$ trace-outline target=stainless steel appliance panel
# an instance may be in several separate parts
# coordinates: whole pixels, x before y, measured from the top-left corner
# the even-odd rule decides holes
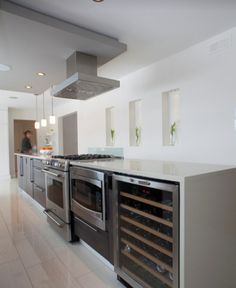
[[[105,231],[106,229],[106,205],[104,179],[104,173],[87,169],[76,167],[72,167],[70,172],[71,184],[71,209],[75,214],[83,219],[87,222]]]
[[[53,212],[56,215],[62,220],[66,223],[70,223],[69,206],[69,184],[68,173],[54,169],[48,168],[47,169],[43,169],[44,174],[45,172],[46,182],[45,180],[46,186],[46,208]]]
[[[45,189],[45,175],[42,171],[42,168],[36,167],[34,167],[33,172],[34,184],[43,189]]]
[[[48,209],[45,209],[44,213],[47,217],[47,221],[55,231],[57,231],[65,240],[69,242],[72,241],[71,228],[69,224],[64,222]]]
[[[40,204],[44,207],[46,207],[46,194],[45,189],[42,189],[39,185],[38,187],[35,183],[33,186],[33,189],[34,199]]]

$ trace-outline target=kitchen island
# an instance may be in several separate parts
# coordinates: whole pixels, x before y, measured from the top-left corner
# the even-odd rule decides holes
[[[107,160],[71,161],[71,166],[107,172],[113,176],[113,189],[109,192],[114,194],[112,210],[115,216],[114,227],[114,254],[124,253],[139,266],[143,265],[145,269],[151,271],[151,276],[155,275],[162,280],[160,286],[146,285],[145,272],[138,286],[134,283],[133,287],[142,287],[207,288],[211,287],[218,288],[223,287],[227,288],[236,287],[236,280],[234,276],[236,253],[236,228],[235,224],[236,214],[235,204],[236,200],[236,168],[227,166],[171,162],[142,160],[114,159]],[[141,206],[136,204],[140,202],[150,205],[154,205],[151,200],[137,193],[137,185],[147,188],[138,192],[143,191],[149,195],[152,190],[152,186],[159,187],[156,191],[160,193],[173,193],[173,202],[170,207],[162,203],[154,204],[161,209],[172,213],[174,220],[170,223],[159,217],[154,218],[173,229],[173,241],[165,236],[167,240],[172,241],[173,247],[172,254],[166,250],[161,249],[173,259],[173,268],[164,264],[164,271],[171,272],[168,276],[161,270],[163,267],[157,257],[153,260],[145,247],[145,252],[138,246],[125,239],[118,239],[119,213],[124,207],[130,209],[132,214],[140,213],[142,217],[147,216],[147,212],[137,211]],[[157,271],[150,270],[151,268],[144,265],[132,255],[133,250],[136,253],[142,253],[157,264]],[[122,265],[116,260],[116,270],[120,277],[129,280],[133,274],[123,269]],[[139,228],[154,233],[151,226],[139,224]],[[121,240],[127,245],[120,246],[116,243]],[[131,199],[124,204],[121,199],[127,198]],[[135,203],[135,208],[129,207],[130,203]],[[131,232],[126,226],[126,232],[134,236]],[[157,229],[156,235],[163,237]],[[18,155],[18,157],[30,157],[27,155]],[[119,247],[124,247],[122,251],[117,251]],[[133,225],[138,223],[129,219]],[[171,279],[173,275],[173,282],[165,279]],[[127,219],[127,215],[120,216]],[[137,280],[134,274],[133,279]]]
[[[15,155],[17,158],[18,183],[19,187],[37,201],[41,205],[45,208],[46,204],[45,181],[44,174],[42,171],[43,167],[43,160],[49,159],[49,156],[44,156],[40,154],[26,154],[16,153]]]
[[[195,288],[202,287],[207,288],[212,287],[216,288],[225,287],[230,288],[236,287],[236,280],[234,276],[235,270],[236,248],[236,228],[235,224],[236,216],[236,211],[235,207],[236,199],[236,168],[227,166],[172,162],[126,159],[112,159],[101,161],[71,162],[71,165],[76,165],[88,169],[103,170],[112,172],[116,174],[127,175],[132,178],[139,177],[170,183],[175,183],[179,185],[178,217],[179,221],[178,228],[179,251],[178,264],[175,263],[179,272],[179,278],[175,282],[173,287],[190,288]]]

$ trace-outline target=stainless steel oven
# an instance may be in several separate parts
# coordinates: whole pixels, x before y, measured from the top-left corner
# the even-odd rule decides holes
[[[48,221],[67,241],[71,241],[71,226],[70,211],[69,188],[69,173],[70,172],[52,168],[46,165],[43,170],[45,174],[46,194],[46,208],[44,212],[47,216]]]
[[[71,187],[71,208],[73,213],[83,220],[92,225],[105,231],[106,229],[106,210],[105,187],[105,180],[104,173],[84,168],[77,167],[73,167],[70,169]]]

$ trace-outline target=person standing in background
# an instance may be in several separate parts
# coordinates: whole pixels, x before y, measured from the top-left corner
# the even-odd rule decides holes
[[[28,130],[24,132],[24,138],[22,139],[21,146],[21,153],[30,154],[32,151],[32,143],[31,145],[32,132],[29,130]]]

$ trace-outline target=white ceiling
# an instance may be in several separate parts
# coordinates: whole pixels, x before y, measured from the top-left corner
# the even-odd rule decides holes
[[[0,110],[1,108],[5,108],[26,109],[35,108],[36,104],[36,96],[32,94],[20,92],[12,91],[0,90]],[[51,97],[49,92],[48,90],[45,94],[45,106],[47,110],[51,110]],[[76,100],[71,100],[59,98],[54,98],[54,106],[62,105],[66,103],[68,103],[68,101],[74,101]],[[38,106],[40,112],[42,109],[43,100],[42,95],[38,95]]]
[[[0,11],[0,63],[11,66],[12,69],[8,72],[0,72],[0,89],[27,92],[31,92],[31,90],[27,90],[24,86],[29,85],[33,87],[32,92],[39,94],[48,89],[51,85],[56,84],[65,79],[66,75],[65,71],[66,65],[66,59],[76,50],[98,56],[98,64],[101,65],[112,59],[121,53],[126,50],[126,46],[113,39],[79,28],[73,25],[67,25],[65,22],[46,17],[38,13],[34,13],[28,9],[21,9],[21,7],[10,3],[4,0],[2,8]],[[36,72],[42,72],[46,73],[46,77],[41,77],[37,76]]]
[[[190,46],[236,26],[236,0],[144,0],[106,0],[98,5],[91,0],[16,0],[14,2],[69,22],[118,39],[122,42],[128,44],[128,51],[105,65],[100,70],[100,74],[112,78],[119,78],[153,62],[185,49]],[[62,33],[46,26],[29,20],[26,21],[17,16],[0,13],[0,32],[4,30],[11,32],[1,37],[0,50],[0,62],[12,65],[13,69],[9,72],[0,72],[0,88],[25,91],[23,85],[31,84],[37,91],[44,87],[57,83],[65,77],[64,59],[76,48],[76,41],[67,36],[62,37]],[[34,73],[41,70],[47,73],[47,78],[37,78]],[[9,25],[9,16],[13,18],[10,27]]]

